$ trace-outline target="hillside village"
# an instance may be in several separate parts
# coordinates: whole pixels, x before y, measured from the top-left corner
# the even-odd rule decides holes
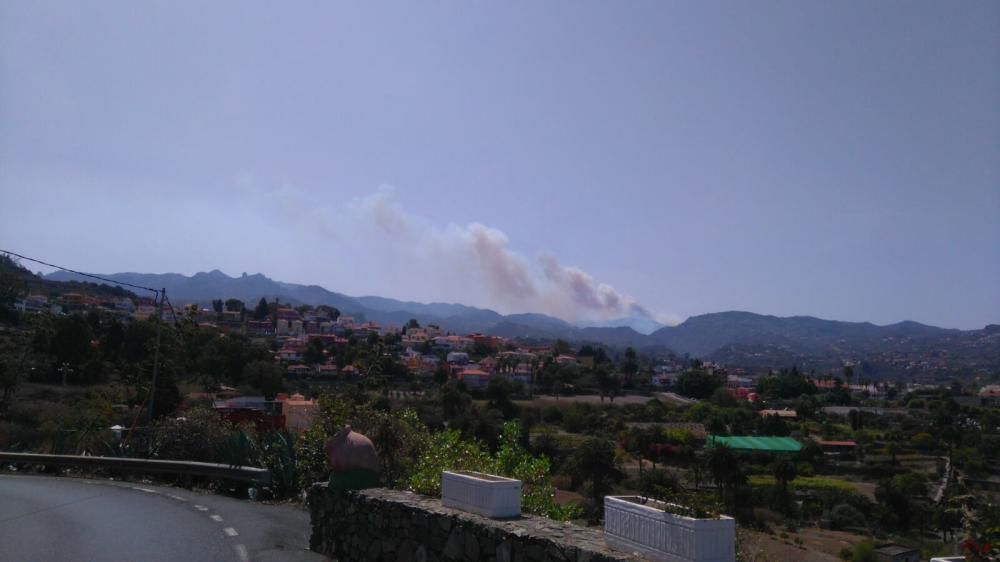
[[[639,493],[682,503],[699,514],[732,513],[752,533],[743,546],[779,559],[866,561],[867,552],[928,555],[957,553],[966,535],[960,513],[980,508],[1000,491],[1000,372],[964,381],[871,380],[849,359],[837,370],[806,370],[780,363],[760,369],[592,343],[522,340],[480,333],[454,333],[413,319],[399,326],[353,317],[329,306],[290,305],[262,298],[253,303],[215,298],[209,305],[164,303],[107,285],[28,280],[5,305],[1,347],[5,374],[0,415],[0,449],[145,455],[215,462],[228,458],[232,439],[255,441],[260,450],[287,451],[279,456],[246,457],[238,462],[267,466],[295,461],[293,471],[267,493],[283,498],[324,477],[326,467],[310,458],[325,439],[345,421],[377,437],[409,435],[412,447],[393,439],[398,451],[381,450],[394,486],[432,495],[439,493],[422,472],[428,451],[464,445],[485,461],[499,452],[506,431],[522,445],[521,453],[546,465],[525,481],[547,492],[528,511],[586,524],[598,521],[603,493]],[[148,404],[157,332],[162,341],[155,400]],[[433,462],[472,462],[455,458]]]

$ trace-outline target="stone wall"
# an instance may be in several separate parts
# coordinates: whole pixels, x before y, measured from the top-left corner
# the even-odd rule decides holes
[[[513,519],[495,520],[441,506],[440,500],[407,492],[381,488],[349,492],[333,492],[324,484],[315,484],[309,491],[308,500],[312,524],[311,549],[342,562],[368,561],[431,562],[612,562],[635,562],[638,558],[608,549],[603,529],[582,527],[529,515]]]

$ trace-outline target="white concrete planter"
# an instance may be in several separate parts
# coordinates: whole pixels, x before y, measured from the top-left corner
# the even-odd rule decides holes
[[[442,476],[442,504],[445,506],[494,518],[516,517],[520,515],[521,481],[503,477],[470,471],[443,471]]]
[[[677,515],[664,511],[668,504],[650,499],[643,505],[637,496],[606,496],[605,501],[605,532],[608,545],[619,550],[638,553],[643,557],[660,562],[735,562],[735,520],[723,515],[718,519],[699,519]]]

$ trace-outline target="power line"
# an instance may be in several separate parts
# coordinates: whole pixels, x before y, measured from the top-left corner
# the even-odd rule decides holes
[[[82,276],[99,280],[117,285],[148,291],[159,294],[160,290],[111,279],[92,274],[82,272],[71,269],[19,254],[8,250],[0,249],[0,253],[11,255],[19,258]]]

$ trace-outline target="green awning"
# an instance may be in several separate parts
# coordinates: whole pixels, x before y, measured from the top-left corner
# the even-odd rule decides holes
[[[789,437],[767,437],[745,436],[713,436],[709,435],[706,441],[707,447],[712,447],[718,444],[724,444],[734,450],[747,450],[767,452],[797,452],[802,449],[802,445],[796,440]]]

